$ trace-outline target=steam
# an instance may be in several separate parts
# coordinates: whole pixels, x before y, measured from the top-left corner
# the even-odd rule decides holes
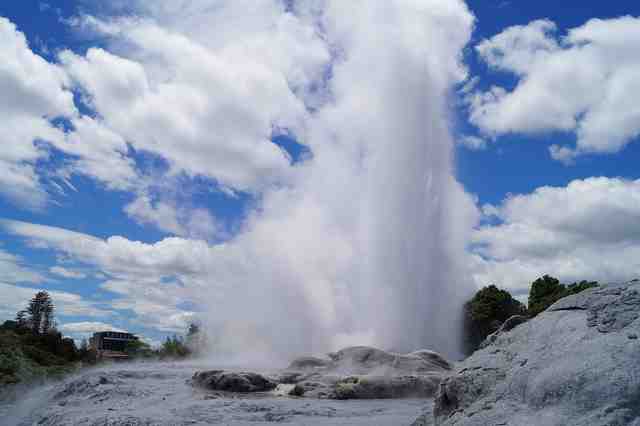
[[[96,265],[108,278],[100,287],[119,295],[113,307],[134,310],[137,321],[164,331],[182,330],[190,317],[193,304],[203,315],[212,357],[227,362],[279,362],[303,353],[323,353],[350,345],[366,344],[403,353],[424,348],[455,356],[458,348],[460,306],[471,287],[464,248],[477,216],[474,203],[455,180],[448,110],[451,89],[467,76],[459,57],[469,38],[474,18],[461,0],[300,0],[295,2],[275,0],[160,0],[138,2],[139,15],[102,21],[88,16],[76,22],[104,34],[108,50],[90,48],[84,57],[68,51],[61,56],[64,69],[90,97],[100,124],[119,134],[141,151],[148,150],[166,159],[170,167],[161,188],[176,186],[174,193],[184,191],[176,175],[215,178],[225,189],[251,191],[259,196],[254,209],[234,238],[218,244],[173,236],[149,245],[114,235],[104,240],[57,228],[7,221],[0,223],[7,231],[36,240],[37,246],[61,251],[80,261]],[[162,200],[139,200],[125,208],[130,217],[182,235],[197,235],[198,213]],[[309,148],[310,157],[291,165],[283,152],[267,139],[272,133],[287,132]],[[139,194],[146,194],[145,179],[141,179]]]
[[[270,352],[279,360],[284,355],[330,351],[344,345],[368,344],[405,352],[425,347],[450,355],[458,354],[459,318],[462,298],[471,290],[465,267],[465,243],[476,218],[473,203],[453,177],[452,141],[447,116],[448,91],[466,75],[457,60],[470,35],[472,18],[462,2],[434,1],[354,2],[331,1],[297,6],[296,13],[319,31],[334,54],[331,79],[317,82],[325,90],[303,100],[320,104],[298,136],[313,151],[313,158],[296,167],[288,185],[265,192],[261,210],[250,218],[243,233],[220,248],[215,274],[223,292],[207,304],[210,330],[216,330],[211,343],[219,355],[240,352],[262,358]],[[211,290],[210,283],[197,291]]]

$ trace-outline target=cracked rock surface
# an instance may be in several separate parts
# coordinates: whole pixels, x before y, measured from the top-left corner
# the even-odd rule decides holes
[[[550,425],[583,425],[596,426],[627,425],[640,426],[640,293],[640,281],[623,284],[598,287],[560,300],[535,318],[495,335],[488,344],[458,365],[454,373],[441,381],[432,408],[417,420],[413,425]]]

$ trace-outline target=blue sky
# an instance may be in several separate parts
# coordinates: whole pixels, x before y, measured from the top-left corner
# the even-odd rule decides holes
[[[308,54],[297,72],[285,71],[291,94],[276,83],[250,85],[259,93],[248,102],[235,92],[194,127],[181,127],[181,132],[204,131],[185,142],[158,143],[158,138],[177,130],[163,125],[161,115],[142,119],[134,100],[125,105],[108,97],[121,82],[127,94],[139,89],[136,72],[143,69],[149,80],[171,80],[172,61],[179,61],[181,52],[166,56],[121,20],[115,26],[122,36],[110,33],[85,18],[90,15],[105,23],[115,16],[125,16],[132,11],[84,0],[42,1],[26,0],[0,3],[0,14],[24,33],[31,51],[45,60],[37,67],[63,70],[66,76],[56,89],[73,93],[74,100],[58,118],[36,109],[34,119],[46,118],[68,133],[75,131],[80,116],[90,117],[118,136],[109,137],[114,147],[105,170],[98,168],[103,152],[74,151],[34,133],[30,146],[45,146],[35,157],[19,158],[15,164],[30,166],[40,178],[18,191],[43,191],[45,202],[25,202],[8,192],[0,193],[0,285],[0,316],[9,318],[21,297],[37,287],[60,293],[58,318],[64,332],[77,337],[106,325],[143,334],[155,342],[172,333],[178,333],[201,309],[187,279],[200,283],[214,272],[185,255],[173,254],[169,266],[161,264],[162,255],[135,242],[151,246],[171,239],[201,241],[204,252],[235,241],[267,210],[274,223],[283,215],[274,204],[305,175],[305,165],[314,162],[314,147],[297,140],[316,104],[321,110],[326,101],[308,87],[328,84],[332,77],[326,68],[339,60],[320,40],[312,39]],[[614,91],[617,81],[596,80],[593,99],[567,102],[566,110],[541,110],[547,101],[531,100],[521,86],[528,81],[536,82],[539,93],[553,87],[535,55],[542,50],[550,62],[589,67],[589,63],[570,62],[582,45],[564,39],[569,29],[581,27],[594,17],[602,20],[611,35],[631,31],[640,21],[616,22],[617,17],[640,15],[638,2],[476,1],[466,3],[476,18],[470,39],[460,53],[452,47],[451,56],[460,55],[468,71],[468,79],[454,83],[448,103],[452,110],[448,125],[456,142],[471,136],[484,145],[478,149],[455,143],[454,175],[475,201],[478,217],[468,243],[476,286],[493,279],[521,295],[528,281],[545,267],[565,279],[625,279],[639,273],[637,261],[618,274],[607,260],[600,269],[575,266],[589,263],[599,244],[607,244],[603,254],[625,251],[631,259],[640,247],[637,237],[619,237],[619,229],[637,235],[640,145],[633,114],[620,118]],[[171,10],[134,4],[135,16],[146,17],[161,29],[199,43],[204,34],[186,27],[192,21],[172,22]],[[517,35],[515,44],[502,45],[494,37],[514,25],[525,27],[542,18],[557,28]],[[255,137],[265,120],[276,130],[260,136],[263,144],[230,149],[223,147],[230,139]],[[126,58],[130,67],[122,70],[117,82],[99,85],[101,64],[123,64],[118,58]],[[219,145],[200,152],[198,142],[212,121],[221,129]],[[612,80],[617,69],[639,69],[627,51],[620,51],[620,65],[597,63]],[[517,101],[472,101],[470,96],[486,94],[493,86],[500,86]],[[192,4],[187,19],[217,19],[204,2]],[[577,252],[540,236],[568,230]],[[593,236],[591,228],[600,226],[598,211],[611,213],[609,234]],[[68,231],[99,238],[80,249],[68,242],[79,238]],[[135,279],[145,283],[144,268],[157,278],[137,294],[132,289]],[[588,44],[598,52],[616,50],[595,36]],[[550,152],[551,145],[567,146],[571,152],[554,160]],[[210,97],[226,91],[225,86],[206,81],[195,88],[212,87]],[[621,137],[607,132],[608,122],[631,129]],[[543,117],[566,113],[577,122],[571,125]],[[518,117],[540,115],[538,126],[532,129]],[[486,40],[489,52],[500,51],[493,60],[475,49]],[[530,48],[530,56],[516,58],[519,75],[507,59]],[[132,301],[158,290],[162,295],[150,296],[148,307]],[[231,44],[238,35],[230,28],[219,40]],[[19,85],[19,76],[0,77],[0,83]],[[569,211],[575,206],[584,206],[570,217],[548,210]],[[558,91],[558,103],[580,93]],[[294,97],[303,97],[308,112],[301,112]],[[37,98],[40,85],[34,83],[27,91]],[[470,80],[476,81],[466,94],[461,90]],[[631,33],[627,41],[632,46],[639,40]],[[523,239],[533,242],[528,248],[516,242]],[[296,223],[282,226],[300,233]],[[174,276],[163,269],[172,267],[179,269]],[[233,79],[240,71],[231,71],[224,77]],[[178,123],[186,116],[176,113],[173,119]],[[105,56],[90,56],[99,47]],[[544,48],[534,36],[546,37]],[[264,78],[250,73],[240,79]],[[13,164],[0,158],[0,168]],[[128,266],[127,258],[142,257]],[[0,34],[9,40],[11,28]],[[73,163],[84,156],[92,161]],[[614,99],[602,105],[598,98]],[[286,106],[272,104],[276,97]],[[2,144],[17,144],[10,137]],[[158,317],[171,318],[159,325]],[[265,59],[267,74],[272,63]],[[526,227],[528,234],[516,234]],[[205,46],[214,51],[219,45]]]

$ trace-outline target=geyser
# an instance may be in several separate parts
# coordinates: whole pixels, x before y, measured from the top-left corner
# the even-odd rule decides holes
[[[328,54],[312,81],[291,91],[308,107],[304,120],[288,130],[311,150],[312,156],[296,166],[281,184],[264,191],[259,208],[248,218],[242,232],[231,241],[215,247],[208,266],[209,278],[193,288],[195,300],[206,305],[212,346],[220,354],[243,352],[263,361],[267,352],[282,360],[282,355],[322,352],[346,345],[367,344],[404,352],[426,347],[450,355],[457,354],[461,300],[468,294],[470,281],[465,268],[465,243],[476,218],[474,203],[455,180],[448,112],[451,87],[465,79],[465,69],[460,63],[461,51],[469,40],[473,18],[462,1],[442,0],[402,0],[381,2],[345,1],[300,2],[279,11],[314,33]]]

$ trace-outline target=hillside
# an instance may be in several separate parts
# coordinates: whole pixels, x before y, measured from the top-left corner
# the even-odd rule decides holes
[[[13,330],[3,324],[0,328],[0,387],[25,382],[41,381],[50,378],[58,377],[77,368],[77,354],[69,350],[69,345],[56,332],[45,336],[32,334],[24,330]]]

